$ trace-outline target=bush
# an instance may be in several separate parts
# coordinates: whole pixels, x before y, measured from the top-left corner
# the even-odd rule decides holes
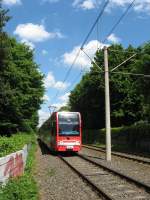
[[[128,127],[124,127],[112,128],[111,131],[112,144],[113,146],[120,145],[123,147],[123,146],[129,149],[132,149],[140,151],[144,151],[149,152],[150,150],[150,124],[144,123],[138,123]],[[84,130],[83,133],[83,143],[90,144],[105,144],[106,133],[105,129],[100,129],[102,130]]]
[[[83,135],[82,140],[83,138],[83,143],[92,144],[100,143],[103,144],[105,143],[105,134],[106,130],[104,129],[95,130],[89,129],[91,130],[83,130]],[[113,137],[115,137],[115,135],[117,135],[120,131],[121,133],[122,127],[117,127],[119,128],[113,128],[111,129]]]

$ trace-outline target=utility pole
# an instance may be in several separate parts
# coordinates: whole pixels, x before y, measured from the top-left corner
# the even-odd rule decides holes
[[[104,46],[104,59],[105,75],[105,115],[106,131],[106,159],[107,161],[111,161],[111,131],[110,114],[110,101],[109,84],[109,76],[108,59],[108,50],[106,46]]]

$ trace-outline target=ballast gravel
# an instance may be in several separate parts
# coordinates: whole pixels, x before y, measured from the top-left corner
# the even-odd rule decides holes
[[[39,190],[40,200],[100,200],[101,198],[76,174],[61,160],[57,156],[57,155],[52,154],[46,147],[41,144],[38,148],[36,154],[36,163],[37,161],[36,167],[35,178],[39,187]]]
[[[89,157],[90,159],[100,163],[102,163],[125,174],[135,179],[143,182],[146,184],[150,185],[150,166],[149,164],[145,164],[138,162],[123,158],[118,157],[116,156],[112,156],[112,161],[107,163],[105,160],[105,153],[85,148],[82,148],[82,150],[80,153],[84,155]]]

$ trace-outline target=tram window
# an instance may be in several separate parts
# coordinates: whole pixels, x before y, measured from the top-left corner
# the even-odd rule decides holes
[[[76,136],[80,134],[80,127],[79,129],[80,125],[79,117],[78,113],[59,113],[58,115],[59,131],[59,135],[65,135],[69,136],[70,134],[70,136],[74,135]]]
[[[78,124],[79,122],[79,115],[76,113],[59,113],[58,117],[59,121],[59,125],[60,124],[66,123],[64,124],[68,123],[67,124],[69,123],[74,124]]]
[[[79,125],[69,124],[59,124],[59,135],[69,135],[67,136],[71,135],[69,136],[74,135],[79,135],[80,133],[79,129]]]

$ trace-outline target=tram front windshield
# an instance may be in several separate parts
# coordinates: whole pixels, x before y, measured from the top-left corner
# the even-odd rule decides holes
[[[59,131],[59,135],[62,136],[78,136],[80,134],[79,127],[79,114],[77,113],[59,113],[58,115]]]

